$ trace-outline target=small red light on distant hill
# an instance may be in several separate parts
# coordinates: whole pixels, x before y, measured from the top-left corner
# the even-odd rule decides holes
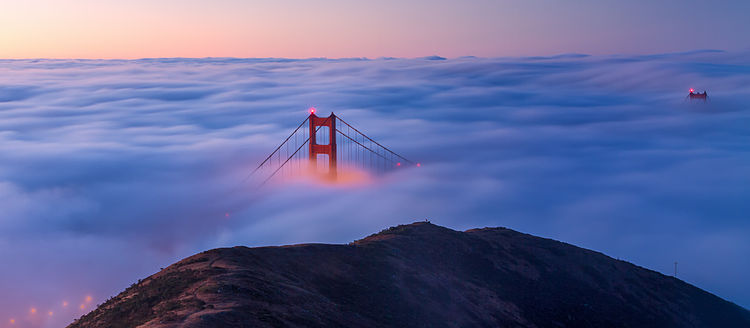
[[[417,167],[421,167],[421,163],[417,163],[416,165]]]
[[[314,107],[310,107],[309,110],[310,114],[315,114],[316,110],[316,108]]]
[[[401,166],[401,163],[399,162],[398,161],[397,166]]]

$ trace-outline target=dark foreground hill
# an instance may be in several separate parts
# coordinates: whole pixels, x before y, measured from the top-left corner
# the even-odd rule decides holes
[[[750,327],[750,312],[680,280],[578,247],[501,228],[478,229],[460,232],[427,223],[416,223],[393,228],[347,245],[313,244],[277,247],[215,249],[189,257],[134,285],[74,323],[70,327],[431,327]]]

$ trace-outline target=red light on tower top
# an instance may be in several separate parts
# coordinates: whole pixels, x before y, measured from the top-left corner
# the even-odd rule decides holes
[[[309,113],[311,114],[315,114],[316,112],[316,108],[314,107],[310,107],[309,109]]]
[[[694,91],[693,87],[692,89],[691,87],[689,90],[690,93],[693,93]]]

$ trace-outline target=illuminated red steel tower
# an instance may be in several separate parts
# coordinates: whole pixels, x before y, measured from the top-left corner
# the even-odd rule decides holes
[[[324,154],[328,156],[328,174],[331,179],[336,179],[337,175],[337,158],[336,135],[336,117],[332,112],[329,117],[325,118],[316,116],[313,109],[311,112],[309,119],[309,134],[310,138],[309,143],[309,158],[311,169],[315,172],[317,172],[317,158],[319,154]],[[329,144],[317,144],[316,132],[320,126],[328,127],[329,138],[328,136]]]

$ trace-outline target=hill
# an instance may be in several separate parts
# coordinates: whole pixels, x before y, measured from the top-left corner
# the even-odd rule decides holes
[[[189,257],[133,285],[72,324],[69,328],[120,327],[472,327],[750,327],[750,312],[680,280],[582,248],[501,228],[476,229],[460,232],[423,222],[391,228],[346,245],[310,244],[276,247],[214,249]]]

